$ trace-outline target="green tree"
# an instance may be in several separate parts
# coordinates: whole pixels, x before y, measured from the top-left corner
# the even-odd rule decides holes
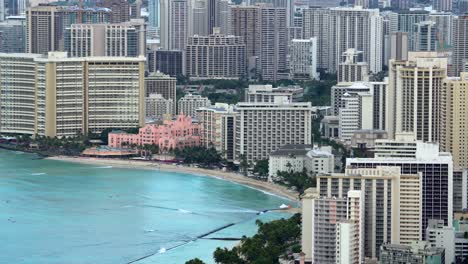
[[[248,164],[247,158],[245,154],[241,154],[240,157],[240,163],[239,165],[241,170],[246,177],[247,175],[247,171],[249,167],[249,162]]]
[[[113,128],[107,128],[103,130],[102,131],[100,135],[100,138],[103,143],[103,144],[107,145],[108,143],[108,134],[114,130]]]
[[[214,258],[217,263],[224,264],[244,264],[248,263],[257,264],[275,264],[279,263],[279,259],[288,249],[292,251],[292,247],[296,248],[300,240],[301,228],[301,217],[299,213],[288,219],[282,219],[273,221],[268,223],[264,223],[258,220],[256,223],[259,229],[257,234],[249,238],[243,237],[240,245],[233,248],[233,249],[222,248],[217,248],[214,254]]]
[[[261,176],[266,176],[268,175],[269,165],[269,161],[268,159],[265,159],[257,161],[254,167],[253,171]]]
[[[197,258],[193,259],[192,259],[184,263],[187,264],[205,264],[203,261]]]
[[[294,187],[300,193],[298,194],[303,194],[305,190],[311,187],[315,187],[316,185],[316,178],[314,177],[309,176],[306,170],[305,169],[301,172],[285,171],[278,171],[276,177],[280,179],[275,182],[285,185],[289,187]]]

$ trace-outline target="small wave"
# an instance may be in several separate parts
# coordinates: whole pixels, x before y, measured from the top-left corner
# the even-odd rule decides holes
[[[231,210],[222,210],[208,211],[204,211],[207,213],[248,213],[257,214],[260,212],[256,210],[242,209],[233,209]]]
[[[37,176],[40,175],[44,175],[47,173],[32,173],[31,175]]]
[[[132,208],[136,206],[131,205],[125,205],[121,207],[124,208]]]
[[[98,167],[94,167],[100,169],[104,169],[113,168],[113,166],[102,166]]]
[[[163,247],[159,249],[158,253],[162,254],[166,252],[167,251],[166,248]]]
[[[143,198],[152,200],[153,198],[149,196],[145,195],[138,195]]]
[[[193,213],[190,211],[182,209],[178,209],[179,212],[184,213]]]
[[[18,154],[25,154],[25,152],[21,151],[16,151],[13,153]]]
[[[151,233],[157,231],[154,229],[147,229],[143,231],[146,233]]]

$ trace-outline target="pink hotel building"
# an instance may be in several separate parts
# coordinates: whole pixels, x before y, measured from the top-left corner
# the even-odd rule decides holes
[[[148,144],[151,145],[153,144],[158,145],[160,150],[166,150],[189,147],[200,146],[200,128],[198,124],[192,123],[191,117],[180,114],[174,121],[170,120],[165,120],[162,125],[148,124],[139,129],[139,134],[131,134],[123,132],[113,132],[109,133],[109,140],[108,145],[112,148],[119,148],[134,145],[140,146]]]

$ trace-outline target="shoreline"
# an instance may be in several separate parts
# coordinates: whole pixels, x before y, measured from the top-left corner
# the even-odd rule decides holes
[[[267,182],[260,181],[232,172],[226,172],[218,170],[214,170],[176,165],[164,163],[133,160],[112,159],[100,158],[77,157],[61,156],[50,156],[44,158],[50,160],[61,161],[85,164],[90,165],[101,165],[125,168],[136,169],[159,170],[170,172],[175,172],[184,173],[207,177],[215,178],[246,186],[246,187],[251,188],[290,200],[293,202],[299,202],[298,197],[298,193],[290,190],[287,187]]]

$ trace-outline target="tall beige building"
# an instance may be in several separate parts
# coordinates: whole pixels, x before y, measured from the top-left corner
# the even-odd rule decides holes
[[[234,154],[235,124],[237,113],[234,106],[221,103],[217,103],[213,106],[199,108],[196,110],[198,119],[201,126],[201,143],[205,148],[214,147],[219,152],[228,160],[232,161],[234,158]]]
[[[50,51],[64,51],[64,39],[65,29],[72,24],[77,22],[77,18],[80,13],[77,8],[64,6],[35,6],[26,10],[26,52],[31,53],[35,53],[46,54]],[[105,23],[110,21],[111,12],[109,9],[97,8],[88,8],[81,11],[81,19],[82,23]]]
[[[67,58],[67,54],[63,52],[52,52],[45,56],[26,54],[0,54],[0,67],[5,73],[14,71],[14,74],[6,74],[1,76],[1,83],[9,83],[1,90],[12,90],[29,98],[25,101],[18,98],[5,98],[8,105],[19,105],[6,112],[1,110],[1,124],[0,131],[8,131],[12,133],[20,133],[35,134],[52,137],[74,136],[80,133],[85,134],[89,132],[98,133],[107,128],[131,128],[144,125],[144,58],[100,57],[74,58]],[[29,62],[20,68],[11,63],[12,58],[19,61],[24,60]],[[31,116],[34,116],[34,128],[31,130]],[[2,97],[9,96],[2,92]],[[4,98],[0,98],[3,105]],[[20,106],[26,103],[25,108]]]
[[[445,100],[443,106],[442,105],[444,115],[442,116],[443,124],[442,128],[443,132],[440,142],[442,150],[452,153],[454,165],[455,168],[468,168],[468,86],[468,72],[462,72],[459,78],[448,78],[443,82],[444,88],[444,96]]]
[[[69,54],[70,57],[105,56],[130,57],[145,56],[146,48],[146,41],[144,20],[140,19],[132,19],[131,21],[115,24],[72,24],[65,32],[65,49]]]
[[[242,38],[237,36],[219,34],[219,28],[215,28],[214,34],[207,36],[201,36],[197,35],[189,37],[185,52],[186,76],[197,79],[198,78],[223,78],[238,79],[244,76],[246,71],[246,51],[245,44]]]
[[[417,140],[434,142],[438,142],[441,135],[440,131],[442,119],[441,109],[443,90],[443,81],[447,76],[447,66],[448,62],[446,57],[442,57],[436,52],[410,52],[408,61],[396,67],[395,72],[390,71],[390,79],[391,85],[388,90],[394,89],[395,111],[395,132],[414,132]],[[392,74],[396,74],[395,78]]]
[[[37,54],[6,54],[0,54],[0,133],[17,133],[35,135],[35,114],[36,102],[35,98],[36,88],[36,64],[34,60],[42,56]]]
[[[312,108],[310,103],[290,103],[284,98],[277,98],[276,102],[271,103],[239,103],[235,106],[239,114],[236,120],[236,135],[235,150],[236,160],[240,161],[244,155],[248,162],[253,162],[268,158],[271,153],[277,150],[282,146],[289,144],[311,144],[311,128]],[[279,99],[285,99],[283,102]]]

